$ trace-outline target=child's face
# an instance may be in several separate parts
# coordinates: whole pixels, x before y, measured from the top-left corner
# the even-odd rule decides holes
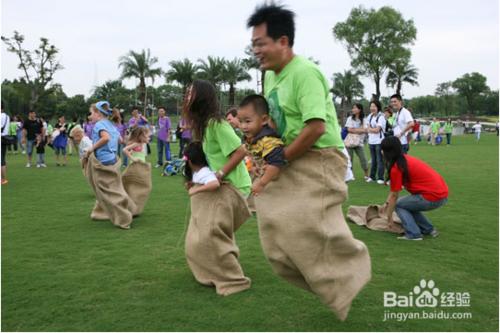
[[[91,108],[91,112],[90,119],[92,122],[96,122],[100,120],[101,119],[101,115],[100,112]]]
[[[246,137],[249,138],[255,137],[261,130],[263,126],[267,123],[268,117],[267,115],[260,115],[256,112],[251,104],[239,108],[238,113],[239,127]]]

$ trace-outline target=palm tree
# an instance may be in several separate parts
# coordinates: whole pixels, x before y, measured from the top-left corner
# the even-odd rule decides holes
[[[152,68],[158,61],[158,57],[151,57],[149,49],[145,50],[144,49],[139,53],[130,50],[127,55],[120,57],[119,62],[119,68],[122,68],[121,79],[131,78],[135,78],[139,79],[139,97],[144,106],[144,110],[146,110],[146,100],[147,96],[146,85],[146,79],[150,78],[154,84],[154,78],[162,74],[161,68]]]
[[[225,61],[224,64],[223,75],[223,79],[229,86],[229,104],[234,106],[235,100],[235,85],[242,81],[246,81],[251,80],[251,76],[247,72],[246,68],[244,65],[242,60],[236,58],[231,61]]]
[[[168,64],[172,67],[170,70],[166,72],[166,77],[167,81],[172,82],[170,81],[175,81],[181,85],[183,94],[184,95],[188,86],[192,83],[196,76],[199,67],[192,63],[189,59],[186,58],[181,61],[172,61]]]
[[[199,63],[198,67],[199,71],[198,73],[199,77],[206,80],[212,82],[218,91],[220,88],[220,84],[224,83],[222,77],[223,79],[224,64],[225,60],[223,58],[217,57],[208,56],[206,61],[202,59],[198,59]]]
[[[352,105],[353,99],[357,97],[363,97],[364,91],[364,85],[360,82],[358,73],[351,70],[347,70],[342,73],[334,73],[332,78],[333,82],[333,86],[331,90],[335,98],[340,98],[341,100],[340,107],[342,111],[340,119],[343,124],[345,117],[346,111],[348,106]]]
[[[390,87],[396,87],[396,93],[401,95],[401,90],[403,82],[418,86],[417,77],[418,79],[418,69],[409,63],[409,59],[401,59],[394,62],[388,67],[389,71],[386,78],[386,85]]]

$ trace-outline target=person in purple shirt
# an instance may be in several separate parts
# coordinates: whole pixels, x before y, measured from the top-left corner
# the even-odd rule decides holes
[[[131,115],[132,113],[132,118],[129,120],[128,125],[129,128],[132,129],[138,126],[146,126],[148,125],[148,121],[145,117],[140,114],[139,109],[138,107],[133,107],[132,110]]]
[[[84,123],[83,128],[86,136],[90,138],[92,134],[93,126],[94,128],[95,123],[91,121],[90,114],[87,118],[87,122]]]
[[[120,135],[117,153],[118,157],[120,157],[120,155],[123,149],[126,145],[126,133],[127,127],[124,123],[119,109],[115,108],[113,108],[111,119],[112,122],[115,127],[118,131]],[[123,153],[122,160],[122,166],[127,166],[127,156]]]
[[[171,123],[169,118],[166,114],[166,108],[161,105],[158,109],[158,113],[159,117],[157,125],[158,126],[157,139],[158,139],[157,146],[158,158],[157,163],[155,167],[157,168],[163,165],[163,151],[165,151],[165,157],[166,161],[171,161],[170,142],[170,137]]]
[[[188,122],[183,118],[181,118],[179,123],[178,126],[180,130],[181,135],[179,145],[180,143],[179,158],[182,158],[183,156],[184,147],[190,143],[192,139],[191,127],[190,126]]]

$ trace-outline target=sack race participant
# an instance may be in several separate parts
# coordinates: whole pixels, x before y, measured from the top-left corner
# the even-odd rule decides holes
[[[345,183],[347,160],[342,152],[344,146],[340,136],[340,130],[329,89],[329,83],[315,64],[304,58],[293,54],[294,13],[278,5],[266,4],[258,8],[248,21],[248,27],[253,27],[252,36],[253,51],[260,62],[261,69],[266,70],[264,85],[264,94],[270,106],[270,114],[285,145],[284,156],[288,163],[281,171],[277,179],[270,182],[256,198],[256,204],[260,238],[264,252],[274,271],[292,284],[314,293],[342,320],[346,319],[353,299],[371,278],[371,264],[367,248],[364,243],[355,239],[345,221],[342,211],[342,205],[347,195],[347,187]]]
[[[111,113],[111,109],[109,103],[105,101],[101,101],[91,106],[91,116],[95,124],[92,131],[92,138],[93,146],[87,150],[86,156],[87,162],[86,172],[88,180],[96,196],[96,203],[91,215],[91,219],[110,219],[114,225],[123,229],[129,229],[132,222],[132,212],[136,209],[135,205],[126,192],[123,186],[120,170],[120,161],[117,157],[117,152],[119,133],[113,125],[107,118]]]
[[[152,188],[151,173],[151,164],[146,161],[147,150],[146,146],[150,139],[149,130],[145,127],[135,127],[131,132],[129,137],[127,146],[123,150],[123,152],[131,162],[124,171],[122,177],[123,186],[130,198],[135,204],[135,209],[131,212],[135,216],[141,214],[149,197]]]
[[[245,276],[238,260],[239,250],[236,244],[234,234],[238,229],[250,216],[245,198],[250,192],[251,181],[248,173],[242,161],[246,154],[245,148],[231,126],[223,118],[219,111],[216,91],[212,84],[207,81],[195,80],[187,92],[184,111],[186,118],[190,122],[194,140],[202,142],[202,146],[209,166],[211,170],[217,170],[216,174],[219,181],[226,180],[219,188],[214,191],[194,193],[191,187],[191,216],[185,240],[185,253],[188,264],[196,280],[201,284],[215,286],[217,294],[227,296],[250,288],[251,282],[249,278]],[[188,182],[188,187],[194,185]]]

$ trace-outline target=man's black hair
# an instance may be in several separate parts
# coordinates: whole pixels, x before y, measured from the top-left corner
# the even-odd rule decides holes
[[[267,29],[267,35],[274,40],[276,40],[283,36],[288,37],[289,46],[293,47],[294,42],[295,26],[294,19],[295,13],[287,9],[284,6],[275,4],[273,1],[269,3],[265,3],[257,7],[254,12],[249,18],[247,22],[247,28],[254,27],[263,23],[266,23]]]
[[[395,98],[399,100],[400,101],[402,101],[402,97],[401,95],[396,93],[397,94],[393,94],[390,98],[390,99]]]
[[[241,102],[239,106],[240,108],[248,105],[252,105],[256,113],[260,115],[268,115],[269,113],[269,108],[268,104],[266,100],[262,95],[253,94],[245,97]]]

